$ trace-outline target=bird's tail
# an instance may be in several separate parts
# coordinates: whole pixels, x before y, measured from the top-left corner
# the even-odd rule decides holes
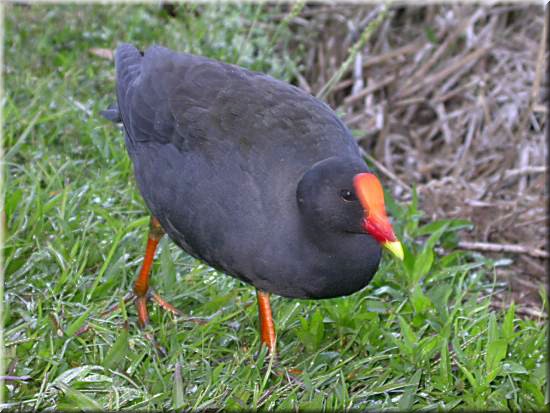
[[[140,75],[143,55],[139,50],[132,45],[123,43],[118,46],[115,53],[115,61],[117,84],[117,90],[119,98],[123,96],[132,82]]]
[[[122,43],[118,46],[115,53],[116,80],[117,82],[117,103],[112,104],[109,108],[100,112],[101,115],[112,122],[118,123],[122,122],[122,118],[120,108],[125,106],[126,95],[130,84],[138,77],[141,71],[142,58],[143,54],[138,49],[131,45]]]

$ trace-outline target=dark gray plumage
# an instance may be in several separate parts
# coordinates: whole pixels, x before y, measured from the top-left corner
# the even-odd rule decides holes
[[[328,106],[297,88],[263,74],[193,55],[174,52],[155,45],[142,54],[132,45],[123,44],[116,50],[117,95],[118,111],[124,125],[127,148],[133,163],[138,186],[148,207],[171,238],[183,249],[214,267],[249,283],[262,290],[289,297],[325,298],[350,294],[366,286],[377,269],[381,254],[380,245],[361,229],[362,208],[356,200],[342,200],[342,190],[353,191],[352,182],[354,174],[368,170],[349,131]],[[116,110],[108,114],[116,119]]]

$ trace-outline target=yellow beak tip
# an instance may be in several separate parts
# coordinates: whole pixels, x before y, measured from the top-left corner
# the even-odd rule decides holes
[[[394,256],[400,260],[404,260],[404,253],[402,245],[400,241],[396,241],[390,242],[389,241],[382,244],[385,248],[391,252]]]

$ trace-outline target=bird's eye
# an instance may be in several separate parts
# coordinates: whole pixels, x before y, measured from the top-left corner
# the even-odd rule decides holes
[[[348,190],[341,190],[340,193],[341,198],[349,202],[358,200],[357,199],[355,195],[352,191]]]

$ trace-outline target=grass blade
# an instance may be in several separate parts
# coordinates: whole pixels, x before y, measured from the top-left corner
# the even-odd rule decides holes
[[[84,411],[102,411],[103,409],[101,405],[91,398],[79,391],[70,387],[63,383],[59,383],[56,385],[62,389],[67,399],[74,403],[76,407]]]
[[[398,403],[398,411],[409,411],[414,403],[414,397],[417,391],[418,387],[422,374],[422,370],[417,370],[412,377],[409,383],[410,385],[404,392]]]
[[[125,323],[124,327],[111,348],[107,354],[103,363],[103,366],[108,369],[113,369],[123,362],[125,357],[128,352],[129,348],[128,337],[129,336],[128,329],[128,325],[129,324]]]
[[[183,380],[181,374],[181,364],[178,362],[176,362],[174,376],[174,380],[172,393],[173,399],[173,409],[176,410],[181,409],[185,403],[184,398],[184,391]]]

